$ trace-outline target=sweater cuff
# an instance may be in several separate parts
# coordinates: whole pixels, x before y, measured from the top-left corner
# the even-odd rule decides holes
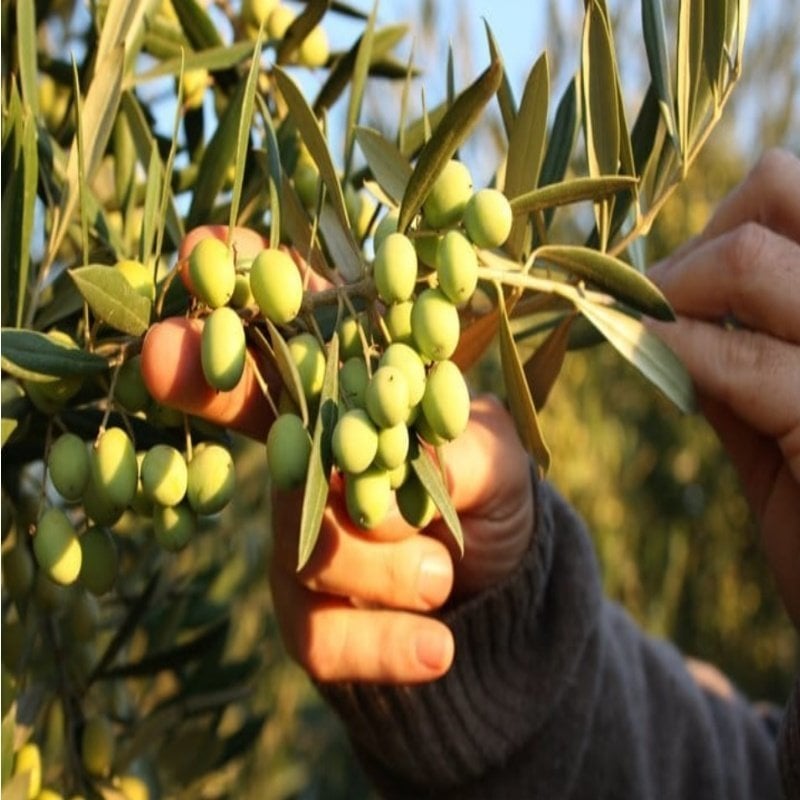
[[[575,523],[564,525],[564,514],[572,514],[548,484],[534,481],[536,520],[532,545],[517,568],[504,582],[445,610],[441,616],[453,632],[456,648],[453,666],[443,678],[427,684],[404,686],[356,683],[319,685],[320,692],[344,720],[357,753],[374,783],[391,797],[423,797],[429,792],[443,793],[464,782],[478,779],[508,760],[540,728],[566,691],[593,628],[601,596],[593,553],[586,540],[562,541],[563,530],[570,531]],[[550,573],[559,572],[556,589],[550,585]]]

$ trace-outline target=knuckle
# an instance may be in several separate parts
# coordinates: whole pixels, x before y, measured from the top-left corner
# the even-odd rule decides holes
[[[330,619],[325,621],[324,626],[311,626],[308,635],[293,655],[295,659],[311,678],[320,682],[329,682],[340,678],[347,634],[341,620]]]

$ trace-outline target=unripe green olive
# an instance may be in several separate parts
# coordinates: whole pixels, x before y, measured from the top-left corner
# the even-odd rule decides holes
[[[142,376],[141,369],[141,355],[137,354],[122,364],[118,372],[114,388],[114,398],[124,409],[132,413],[144,410],[150,402],[151,397]]]
[[[105,527],[91,526],[79,539],[82,554],[79,578],[81,584],[92,594],[99,596],[104,594],[112,589],[116,581],[118,570],[118,553],[116,543],[111,533]]]
[[[198,109],[202,106],[206,91],[210,82],[210,76],[208,70],[204,68],[188,69],[183,73],[182,82],[183,102],[185,107],[191,109]]]
[[[38,607],[56,617],[62,617],[65,610],[69,608],[72,598],[74,585],[65,586],[49,578],[44,571],[40,569],[36,572],[33,596]]]
[[[232,307],[236,309],[242,309],[253,306],[256,302],[251,289],[250,283],[249,274],[241,274],[237,273],[234,286],[234,290],[229,302]]]
[[[463,220],[467,234],[473,243],[479,247],[486,248],[498,247],[504,243],[510,234],[513,221],[513,215],[509,202],[503,193],[496,189],[484,188],[473,194],[464,209]]]
[[[106,777],[110,774],[115,752],[115,740],[112,726],[107,717],[99,715],[89,718],[85,721],[81,737],[81,758],[84,767],[89,774],[96,777]]]
[[[439,258],[439,252],[442,236],[435,232],[419,233],[414,239],[414,245],[419,261],[428,266],[435,269],[437,267]]]
[[[287,344],[291,357],[297,368],[304,393],[307,399],[312,402],[316,401],[320,396],[324,380],[325,368],[325,355],[322,347],[316,337],[309,333],[300,333],[289,339]]]
[[[189,276],[193,292],[198,299],[213,309],[225,306],[233,294],[236,276],[233,253],[222,240],[213,237],[205,237],[195,245],[189,257]]]
[[[367,321],[367,317],[365,313],[360,313],[356,316],[348,315],[342,319],[337,327],[339,339],[339,357],[344,362],[353,357],[360,357],[363,362],[364,355],[364,348],[360,331],[365,329]]]
[[[76,501],[80,499],[84,492],[90,477],[90,460],[88,447],[82,439],[73,433],[64,433],[52,444],[48,457],[48,474],[55,488],[64,499],[70,501]]]
[[[116,270],[121,273],[133,289],[142,296],[148,299],[152,302],[155,300],[155,287],[153,271],[140,262],[132,259],[123,259],[115,265]]]
[[[318,201],[319,193],[319,189],[321,181],[319,171],[315,163],[303,161],[297,164],[293,173],[292,177],[296,192],[303,206],[310,211],[315,209]]]
[[[403,518],[411,525],[418,528],[424,528],[433,520],[437,509],[430,495],[420,481],[416,474],[412,472],[396,492],[396,497],[398,508]]]
[[[150,790],[147,783],[141,778],[133,774],[119,776],[119,789],[126,800],[151,800]],[[75,798],[70,799],[75,800]]]
[[[409,394],[408,383],[403,372],[399,368],[387,365],[379,367],[374,373],[366,389],[365,398],[367,411],[377,426],[381,428],[391,427],[407,420],[409,412]]]
[[[186,546],[196,531],[196,515],[185,501],[175,506],[165,506],[155,505],[153,512],[153,527],[155,539],[161,547],[172,552],[177,552]]]
[[[398,342],[393,342],[386,349],[380,359],[379,366],[394,366],[403,372],[407,382],[410,407],[414,407],[421,401],[425,388],[425,368],[418,352],[408,345]]]
[[[33,542],[34,553],[37,562],[44,573],[54,581],[65,586],[71,584],[77,579],[81,566],[81,549],[75,529],[64,512],[56,508],[47,509],[39,520]]]
[[[277,4],[277,0],[243,0],[241,10],[242,21],[248,26],[255,29],[256,36],[261,25],[266,22],[270,14]]]
[[[267,463],[271,478],[277,488],[285,490],[299,487],[305,482],[311,450],[311,439],[300,417],[293,414],[280,414],[271,427],[267,439]]]
[[[378,442],[375,463],[390,472],[404,463],[407,457],[409,448],[409,437],[408,428],[405,423],[400,423],[392,427],[381,429],[378,434]]]
[[[112,501],[104,490],[98,487],[91,476],[82,497],[82,504],[87,517],[99,525],[112,525],[119,520],[127,506],[118,504]]]
[[[389,471],[389,478],[391,490],[397,490],[406,481],[411,470],[408,461],[406,461]]]
[[[457,231],[451,230],[444,235],[439,250],[439,262],[437,268],[437,274],[439,287],[453,304],[459,305],[469,300],[477,287],[478,275],[478,260],[473,246],[467,238]]]
[[[28,780],[27,795],[28,800],[33,800],[40,794],[42,777],[42,767],[41,754],[38,745],[33,742],[27,742],[18,751],[15,758],[13,771],[15,775],[28,773]]]
[[[157,444],[147,451],[141,463],[140,476],[143,491],[146,497],[154,503],[165,506],[173,506],[178,504],[186,494],[188,479],[188,472],[186,462],[182,454],[174,447],[164,444]]]
[[[423,291],[414,302],[411,315],[412,332],[417,348],[422,355],[433,360],[448,359],[455,351],[460,337],[460,322],[457,308],[439,288],[430,288]]]
[[[343,188],[346,208],[351,227],[358,241],[362,240],[366,236],[375,211],[375,204],[369,197],[355,189],[351,183],[345,183]]]
[[[413,301],[409,300],[404,302],[391,304],[386,309],[384,316],[384,322],[391,338],[392,343],[398,342],[411,345],[413,344],[413,336],[411,322],[411,314],[413,306]]]
[[[430,425],[423,414],[419,414],[417,418],[414,422],[414,429],[424,441],[433,446],[438,447],[447,443],[446,439],[434,432]]]
[[[230,391],[237,385],[243,373],[246,354],[246,342],[243,324],[238,314],[232,308],[225,306],[213,311],[205,321],[201,339],[201,362],[204,375],[209,385],[220,391]]]
[[[339,387],[341,396],[347,408],[364,408],[366,388],[369,382],[369,376],[366,363],[363,357],[356,356],[348,359],[342,366],[339,373]]]
[[[435,181],[428,196],[423,205],[423,213],[426,223],[433,228],[442,228],[455,224],[461,219],[465,206],[472,194],[472,179],[467,166],[457,160],[450,160],[446,165]]]
[[[263,315],[275,324],[286,324],[295,318],[301,307],[303,296],[303,285],[300,273],[292,258],[284,251],[273,248],[263,250],[253,261],[250,270],[250,285],[253,296]]]
[[[55,377],[40,381],[23,381],[23,385],[30,401],[43,413],[50,415],[58,412],[81,388],[83,384],[83,377],[79,375],[71,375],[63,377]],[[47,333],[48,338],[60,346],[71,349],[78,349],[78,345],[70,335],[60,330],[52,330]]]
[[[221,444],[208,443],[196,448],[188,467],[188,478],[187,499],[191,508],[199,514],[209,515],[218,513],[231,501],[235,487],[235,471],[233,459],[229,450]]]
[[[470,405],[469,391],[465,380],[459,368],[454,362],[445,360],[436,363],[429,372],[422,402],[423,414],[434,432],[446,440],[453,440],[466,429],[469,417]]]
[[[413,293],[417,276],[417,257],[415,248],[410,239],[401,233],[391,233],[385,238],[376,254],[373,269],[375,284],[380,298],[387,303],[394,303],[409,300]]]
[[[289,27],[294,20],[296,15],[292,9],[280,2],[269,14],[267,21],[267,29],[268,35],[271,40],[282,40]]]
[[[136,492],[138,476],[136,456],[132,442],[124,430],[115,426],[104,431],[100,436],[91,452],[91,479],[95,488],[105,496],[111,504],[123,508],[131,502]]]
[[[33,587],[34,579],[34,567],[33,560],[27,547],[24,542],[18,540],[17,544],[2,554],[2,565],[3,587],[14,601],[20,601],[28,597]]]
[[[130,504],[131,509],[139,515],[143,517],[152,517],[153,509],[153,504],[151,500],[147,498],[143,490],[141,480],[141,466],[146,454],[145,452],[140,452],[136,454],[139,476],[137,483],[137,489],[134,498]],[[94,520],[100,524],[107,524],[98,520]]]
[[[311,68],[321,67],[327,63],[330,53],[330,49],[327,35],[324,29],[320,25],[316,25],[308,34],[301,43],[298,49],[298,60],[301,65]]]
[[[377,253],[386,237],[390,234],[396,232],[399,215],[396,210],[386,214],[377,225],[373,238],[374,251]]]
[[[364,529],[373,529],[384,520],[390,507],[392,495],[388,471],[376,467],[372,467],[358,475],[347,475],[345,482],[345,497],[347,510],[351,519],[355,524]]]
[[[340,416],[334,428],[332,436],[332,449],[336,463],[342,471],[352,474],[359,474],[368,468],[374,459],[378,448],[378,433],[368,413],[361,409],[351,409]]]

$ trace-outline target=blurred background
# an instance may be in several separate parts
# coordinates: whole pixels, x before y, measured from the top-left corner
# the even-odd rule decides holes
[[[783,704],[798,663],[798,640],[775,595],[759,549],[757,533],[734,474],[709,427],[698,416],[683,416],[607,345],[571,352],[540,420],[554,456],[549,477],[585,518],[594,538],[608,595],[623,604],[650,634],[671,640],[686,654],[715,663],[750,697]],[[196,548],[185,551],[170,567],[176,582],[207,571],[200,604],[185,596],[161,613],[162,639],[167,642],[183,616],[231,603],[231,621],[215,655],[229,668],[212,681],[226,695],[225,710],[212,724],[200,713],[173,733],[168,720],[140,731],[135,746],[158,761],[160,783],[178,788],[170,796],[189,798],[237,797],[257,800],[358,800],[373,797],[334,715],[323,705],[310,681],[285,655],[278,635],[265,574],[270,553],[269,508],[263,443],[236,440],[240,492]],[[722,119],[687,180],[664,209],[645,245],[652,263],[701,230],[718,201],[741,180],[765,149],[780,145],[800,152],[800,13],[795,0],[752,6],[743,76]],[[413,108],[432,107],[445,97],[448,48],[452,44],[456,88],[465,87],[489,62],[484,23],[490,25],[502,53],[515,97],[519,100],[529,69],[544,49],[550,59],[551,109],[579,65],[583,2],[556,2],[380,0],[379,23],[405,22],[413,32],[396,51],[402,61],[412,56],[424,73],[410,97]],[[629,121],[644,95],[648,73],[642,41],[639,3],[609,2]],[[491,104],[484,122],[460,152],[478,184],[488,184],[501,162],[505,140],[496,104]],[[379,80],[367,89],[363,123],[394,134],[401,88]],[[55,47],[79,47],[87,17],[80,4],[66,3],[62,29],[53,28]],[[350,48],[364,26],[338,15],[325,16],[333,51]],[[131,681],[130,693],[140,705],[170,696],[169,674],[164,672],[151,681]],[[476,387],[501,394],[500,369],[491,350],[471,375]],[[173,115],[156,80],[142,90],[163,132],[170,136]],[[196,780],[197,765],[217,758],[222,740],[230,751],[219,769]],[[329,120],[334,152],[347,104],[340,102]],[[223,11],[238,8],[238,0],[221,0],[209,9],[225,24]],[[304,74],[312,95],[325,75]],[[677,2],[665,3],[673,36]],[[209,95],[205,111],[213,123],[214,107]],[[351,2],[366,13],[372,7],[363,0]],[[114,703],[112,686],[102,702]]]

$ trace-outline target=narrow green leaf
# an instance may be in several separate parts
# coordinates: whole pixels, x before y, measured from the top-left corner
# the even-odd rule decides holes
[[[210,72],[217,72],[235,67],[253,53],[253,47],[250,41],[245,41],[205,49],[199,51],[186,53],[184,71],[196,69],[206,69]],[[160,62],[160,63],[148,70],[132,77],[127,83],[138,85],[159,78],[170,75],[179,76],[181,71],[181,55]]]
[[[461,93],[445,113],[431,138],[423,147],[405,191],[398,219],[398,231],[405,232],[421,207],[439,173],[471,131],[486,105],[496,92],[502,79],[503,69],[499,61],[493,60],[488,68],[468,87]]]
[[[750,0],[739,0],[738,4],[737,23],[737,44],[736,65],[738,69],[741,69],[749,12],[749,4]]]
[[[286,388],[300,412],[304,425],[308,426],[309,422],[308,407],[299,372],[285,340],[279,330],[266,316],[265,320],[270,338],[271,346],[270,352],[273,357],[284,387]]]
[[[714,97],[718,96],[723,74],[723,68],[727,61],[726,53],[728,24],[727,15],[727,0],[704,0],[705,4],[704,15],[703,48],[703,54],[707,77],[712,89]]]
[[[508,404],[521,442],[534,459],[541,474],[547,474],[550,462],[550,454],[540,426],[537,413],[511,331],[503,293],[498,287],[498,294],[500,313],[499,338],[501,363],[506,387]]]
[[[690,148],[698,89],[702,69],[703,49],[704,1],[700,0],[681,0],[679,8],[678,27],[677,94],[677,106],[678,128],[681,154],[685,162]]]
[[[357,280],[365,274],[365,266],[357,249],[353,247],[354,238],[351,229],[343,227],[340,219],[329,204],[325,203],[320,210],[318,221],[319,231],[324,241],[332,263],[336,265],[336,269],[347,282],[352,282]]]
[[[220,47],[224,45],[216,26],[205,10],[194,0],[172,0],[172,4],[178,17],[182,28],[194,50],[201,50],[214,47]]]
[[[419,118],[413,121],[402,129],[402,136],[398,133],[398,146],[402,154],[409,157],[418,152],[426,143],[430,137],[426,137],[426,126],[435,128],[439,126],[449,106],[444,101],[432,109],[424,109]]]
[[[253,51],[252,59],[244,91],[238,124],[238,133],[234,160],[235,172],[230,207],[228,242],[230,244],[234,228],[237,224],[241,197],[250,139],[254,108],[254,102],[260,66],[262,38],[262,31],[259,32]]]
[[[450,107],[454,101],[456,93],[455,88],[455,74],[453,53],[452,42],[450,42],[448,49],[447,67],[446,71],[447,79],[446,98],[447,106]]]
[[[225,184],[228,169],[235,157],[238,140],[239,123],[244,100],[245,84],[240,82],[221,117],[214,133],[203,153],[200,162],[188,217],[188,226],[193,227],[202,224],[212,218],[212,212],[217,198]]]
[[[35,7],[34,0],[17,0],[16,5],[17,40],[17,52],[19,60],[20,84],[23,99],[35,117],[39,114],[38,101],[37,50]]]
[[[1,423],[0,434],[0,446],[4,446],[10,437],[18,427],[19,421],[15,419],[11,419],[3,418]]]
[[[308,0],[305,10],[297,16],[286,31],[277,51],[276,60],[278,64],[287,63],[310,32],[320,21],[330,6],[330,0]]]
[[[330,475],[332,467],[332,459],[330,451],[330,441],[337,417],[339,354],[338,334],[334,333],[328,345],[325,375],[320,400],[320,404],[313,436],[309,469],[306,481],[302,507],[298,551],[298,572],[306,564],[312,552],[317,540],[328,495]]]
[[[549,102],[549,62],[544,52],[533,66],[526,82],[518,113],[511,130],[508,151],[504,192],[510,200],[531,190],[537,186],[545,149]],[[517,258],[529,249],[531,237],[528,218],[520,216],[514,222],[505,246],[506,250]]]
[[[689,414],[695,407],[694,393],[691,379],[680,361],[674,354],[658,337],[651,333],[637,320],[614,308],[597,304],[577,297],[575,301],[578,310],[598,329],[614,348],[665,394],[678,408]]]
[[[289,112],[308,150],[318,169],[334,208],[345,228],[350,229],[343,193],[330,152],[316,117],[307,102],[302,91],[292,78],[284,70],[276,66],[273,73],[279,88],[289,108]],[[354,250],[358,251],[357,244],[353,242]]]
[[[514,215],[528,214],[540,210],[588,200],[596,201],[612,196],[621,190],[633,188],[637,183],[637,179],[629,175],[610,175],[604,176],[577,178],[550,184],[518,196],[509,201]]]
[[[659,289],[648,279],[631,266],[615,257],[587,247],[567,245],[548,245],[539,247],[535,252],[536,260],[540,258],[557,265],[584,280],[588,281],[606,291],[619,300],[655,318],[666,320],[674,320],[674,314],[668,302]]]
[[[667,37],[663,6],[663,0],[642,0],[642,18],[643,32],[648,62],[660,112],[670,135],[677,140],[677,133],[674,115],[674,101],[672,93],[672,81],[667,44]]]
[[[585,111],[584,123],[589,171],[591,176],[617,173],[619,164],[620,136],[618,115],[611,110],[617,107],[617,83],[611,38],[604,15],[594,3],[589,3],[585,17],[581,68],[582,72]]]
[[[90,244],[88,233],[88,211],[87,204],[90,191],[87,183],[83,131],[83,114],[79,75],[77,62],[73,56],[72,64],[73,68],[73,81],[76,119],[75,136],[77,147],[78,192],[79,196],[81,240],[83,260],[82,264],[87,264]]]
[[[120,46],[111,50],[102,63],[98,65],[83,104],[82,129],[85,177],[87,182],[91,180],[103,157],[110,137],[120,100],[124,49]],[[66,183],[62,199],[58,226],[54,230],[48,249],[48,257],[51,261],[57,253],[69,228],[74,210],[79,198],[78,142],[76,136],[73,140],[68,159],[66,171]]]
[[[153,6],[146,0],[110,0],[107,5],[103,19],[103,24],[97,46],[96,63],[100,64],[113,49],[124,44],[125,52],[125,60],[124,73],[128,72],[143,42],[145,17],[148,11],[148,5]]]
[[[116,330],[135,336],[141,336],[149,327],[152,304],[150,300],[137,292],[117,270],[101,265],[90,265],[68,271],[95,316]]]
[[[346,119],[345,134],[345,160],[344,173],[346,177],[350,175],[352,162],[355,129],[359,121],[368,72],[372,60],[375,35],[375,23],[379,0],[375,0],[366,27],[360,39],[353,71]]]
[[[375,179],[381,188],[395,204],[399,206],[405,191],[412,172],[411,168],[406,159],[394,145],[382,136],[379,132],[369,128],[360,127],[355,130],[355,137],[365,157],[370,170]]]
[[[141,263],[147,264],[152,254],[156,231],[160,221],[160,204],[162,192],[161,179],[163,168],[155,143],[152,148],[147,174],[145,197],[143,208],[142,231],[139,256]]]
[[[464,538],[460,520],[446,486],[441,469],[427,448],[421,447],[416,439],[412,439],[410,444],[408,461],[418,479],[430,496],[452,536],[462,556],[464,552]]]
[[[280,243],[282,212],[282,201],[281,188],[283,180],[279,146],[269,110],[261,97],[257,94],[256,99],[264,125],[266,149],[266,158],[263,165],[265,174],[268,180],[270,200],[270,248],[277,248]]]
[[[502,80],[497,92],[497,97],[506,136],[510,139],[511,133],[517,113],[517,109],[507,71],[504,66]],[[484,19],[491,59],[503,63],[502,56],[493,33],[486,19]]]
[[[551,390],[562,368],[569,340],[569,335],[575,315],[571,314],[564,316],[561,320],[544,339],[524,365],[524,372],[534,405],[537,411],[541,410],[544,406]]]
[[[2,369],[20,379],[40,382],[54,377],[65,377],[79,375],[95,375],[103,372],[109,367],[105,358],[77,347],[68,347],[57,342],[46,334],[26,329],[3,328],[0,334]]]
[[[651,82],[645,95],[634,124],[631,137],[635,170],[635,174],[642,176],[648,163],[656,141],[659,122],[661,116],[660,103],[655,85]]]
[[[23,117],[22,132],[22,193],[16,196],[15,201],[18,206],[20,225],[19,231],[14,233],[20,237],[14,249],[18,251],[16,325],[21,325],[24,317],[30,264],[30,249],[32,240],[39,173],[37,131],[36,120],[28,114]]]
[[[330,69],[327,77],[316,97],[313,106],[314,114],[319,114],[324,110],[332,107],[349,83],[354,72],[357,56],[362,39],[363,33],[348,51],[336,59]],[[387,25],[375,31],[369,68],[370,73],[386,54],[405,37],[408,31],[408,26],[404,24]],[[399,76],[405,77],[406,72],[406,65],[399,65]]]

